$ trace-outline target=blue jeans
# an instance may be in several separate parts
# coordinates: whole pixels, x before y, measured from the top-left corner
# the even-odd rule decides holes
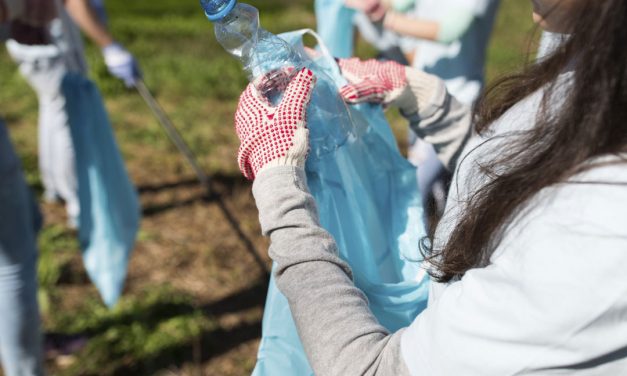
[[[33,198],[25,182],[18,159],[9,140],[4,123],[0,120],[0,359],[6,376],[21,376],[42,375],[40,322],[37,297],[36,260],[37,262],[36,234],[39,218]]]

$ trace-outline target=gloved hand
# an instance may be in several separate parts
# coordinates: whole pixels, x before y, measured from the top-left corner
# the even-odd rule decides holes
[[[306,112],[315,82],[315,78],[312,71],[306,68],[301,71],[290,81],[290,69],[277,72],[272,72],[269,76],[261,78],[248,86],[241,96],[235,118],[235,127],[241,143],[238,154],[238,163],[241,171],[246,178],[253,180],[261,170],[276,166],[289,165],[303,168],[305,164],[308,150],[308,131],[306,127]],[[269,84],[284,92],[282,100],[276,107],[271,105],[266,98],[262,97],[256,88]],[[272,81],[268,83],[268,77],[272,77]]]
[[[123,81],[127,87],[134,87],[137,79],[141,77],[141,74],[137,63],[132,54],[119,44],[114,42],[110,44],[102,49],[104,60],[110,74],[115,77]]]
[[[372,59],[363,62],[357,58],[349,59],[339,59],[338,63],[342,74],[349,83],[340,89],[340,93],[346,102],[352,104],[367,102],[383,104],[384,107],[396,106],[406,115],[418,112],[420,103],[426,104],[431,102],[436,94],[443,90],[444,83],[437,77],[402,65],[391,61],[383,62]]]

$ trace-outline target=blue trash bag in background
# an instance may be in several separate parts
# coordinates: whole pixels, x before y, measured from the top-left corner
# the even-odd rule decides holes
[[[308,112],[311,149],[306,168],[309,188],[317,204],[321,224],[335,239],[341,257],[349,263],[353,271],[355,284],[368,296],[371,309],[382,325],[392,332],[410,325],[413,320],[427,305],[429,277],[421,266],[422,260],[418,245],[420,240],[426,233],[422,218],[423,210],[417,186],[415,169],[400,153],[381,106],[366,104],[349,107],[349,117],[343,119],[340,115],[332,114],[327,117],[349,124],[331,123],[317,123],[326,116],[312,113],[331,106],[315,106],[325,101],[334,101],[338,98],[316,96],[315,91]],[[269,286],[262,326],[262,337],[256,366],[253,375],[259,376],[282,375],[313,375],[301,343],[286,299],[277,288],[272,274]],[[302,36],[310,32],[318,39],[322,53],[309,67],[317,74],[317,85],[332,85],[335,91],[346,83],[334,59],[315,34],[307,29],[281,35],[298,53],[303,54]]]
[[[62,82],[62,90],[66,99],[66,107],[75,153],[80,208],[79,223],[79,239],[85,267],[90,278],[97,288],[105,304],[110,308],[117,302],[123,289],[129,259],[134,245],[140,222],[140,207],[135,189],[129,178],[122,158],[116,143],[102,99],[96,86],[88,79],[78,73],[67,73]]]
[[[314,9],[317,22],[317,32],[327,48],[333,56],[340,58],[347,58],[353,55],[354,32],[353,19],[355,11],[344,6],[344,0],[315,0]]]

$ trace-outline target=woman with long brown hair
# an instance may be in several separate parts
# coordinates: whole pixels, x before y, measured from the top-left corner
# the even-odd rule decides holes
[[[449,95],[438,78],[390,63],[340,60],[341,69],[351,84],[341,90],[347,102],[382,102],[399,106],[414,130],[437,148],[441,160],[456,170],[445,214],[432,239],[422,244],[434,280],[428,308],[407,328],[391,334],[377,323],[363,294],[352,284],[350,268],[338,258],[334,240],[318,224],[314,200],[308,192],[304,173],[307,139],[305,111],[315,77],[305,69],[288,86],[283,103],[273,109],[250,86],[242,96],[235,123],[242,145],[238,160],[247,176],[256,178],[253,187],[263,231],[271,237],[270,256],[278,263],[276,283],[287,298],[312,367],[317,375],[488,375],[541,374],[614,375],[627,373],[627,140],[627,0],[534,0],[534,18],[545,30],[570,34],[553,54],[519,74],[498,82],[483,98],[474,115]]]

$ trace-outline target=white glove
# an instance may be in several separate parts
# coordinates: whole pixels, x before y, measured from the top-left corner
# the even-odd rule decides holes
[[[136,80],[141,77],[140,71],[136,61],[132,54],[119,44],[114,42],[102,49],[104,60],[110,74],[115,77],[123,81],[128,88],[136,86]]]

